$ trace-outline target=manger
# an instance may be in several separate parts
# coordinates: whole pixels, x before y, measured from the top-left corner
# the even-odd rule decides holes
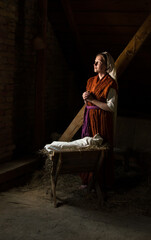
[[[54,150],[49,153],[48,156],[47,163],[50,167],[51,164],[50,174],[51,190],[51,196],[53,200],[54,204],[54,207],[57,207],[57,198],[56,193],[57,181],[60,174],[79,174],[82,172],[93,172],[93,176],[92,180],[89,184],[88,187],[88,191],[91,190],[91,186],[95,187],[98,198],[99,204],[103,204],[103,198],[101,188],[99,184],[98,183],[99,170],[101,167],[103,163],[108,156],[108,153],[109,149],[108,145],[103,145],[99,147],[94,146],[81,149],[80,148],[75,150],[71,149]]]

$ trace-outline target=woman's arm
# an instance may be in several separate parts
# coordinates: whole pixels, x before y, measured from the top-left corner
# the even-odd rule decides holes
[[[112,110],[108,107],[107,103],[102,102],[95,99],[91,99],[91,101],[89,97],[87,100],[88,101],[97,106],[105,111],[109,111],[112,112]]]
[[[114,112],[115,108],[116,100],[117,96],[116,98],[116,90],[112,88],[109,91],[107,98],[107,101],[105,103],[100,101],[99,101],[93,97],[93,95],[89,93],[90,94],[87,94],[85,99],[84,100],[88,101],[97,106],[105,111],[107,111]]]

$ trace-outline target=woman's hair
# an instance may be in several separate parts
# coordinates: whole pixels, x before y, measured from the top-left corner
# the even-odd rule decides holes
[[[95,56],[101,56],[99,55],[103,56],[104,61],[106,66],[107,66],[107,58],[106,54],[102,53],[99,53]]]

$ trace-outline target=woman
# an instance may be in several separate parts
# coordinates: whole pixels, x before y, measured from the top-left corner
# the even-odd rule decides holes
[[[86,104],[84,116],[84,122],[82,128],[82,137],[89,136],[93,137],[95,134],[99,133],[104,140],[110,144],[111,152],[113,145],[113,114],[116,109],[117,89],[116,77],[116,73],[113,59],[109,53],[104,52],[98,54],[95,59],[94,66],[94,71],[97,75],[88,79],[86,89],[82,96],[85,103]],[[113,163],[111,155],[110,158],[104,163],[103,168],[99,171],[104,171],[103,173],[104,177],[100,176],[100,183],[101,185],[110,187],[113,181]],[[82,186],[85,187],[88,183],[91,177],[92,177],[92,173],[88,174],[83,173],[81,174],[82,182]]]

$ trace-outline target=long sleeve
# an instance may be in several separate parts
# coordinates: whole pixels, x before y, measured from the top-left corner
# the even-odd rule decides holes
[[[116,90],[114,88],[110,88],[110,89],[107,96],[107,106],[112,110],[110,111],[114,112],[117,104],[117,97]]]

